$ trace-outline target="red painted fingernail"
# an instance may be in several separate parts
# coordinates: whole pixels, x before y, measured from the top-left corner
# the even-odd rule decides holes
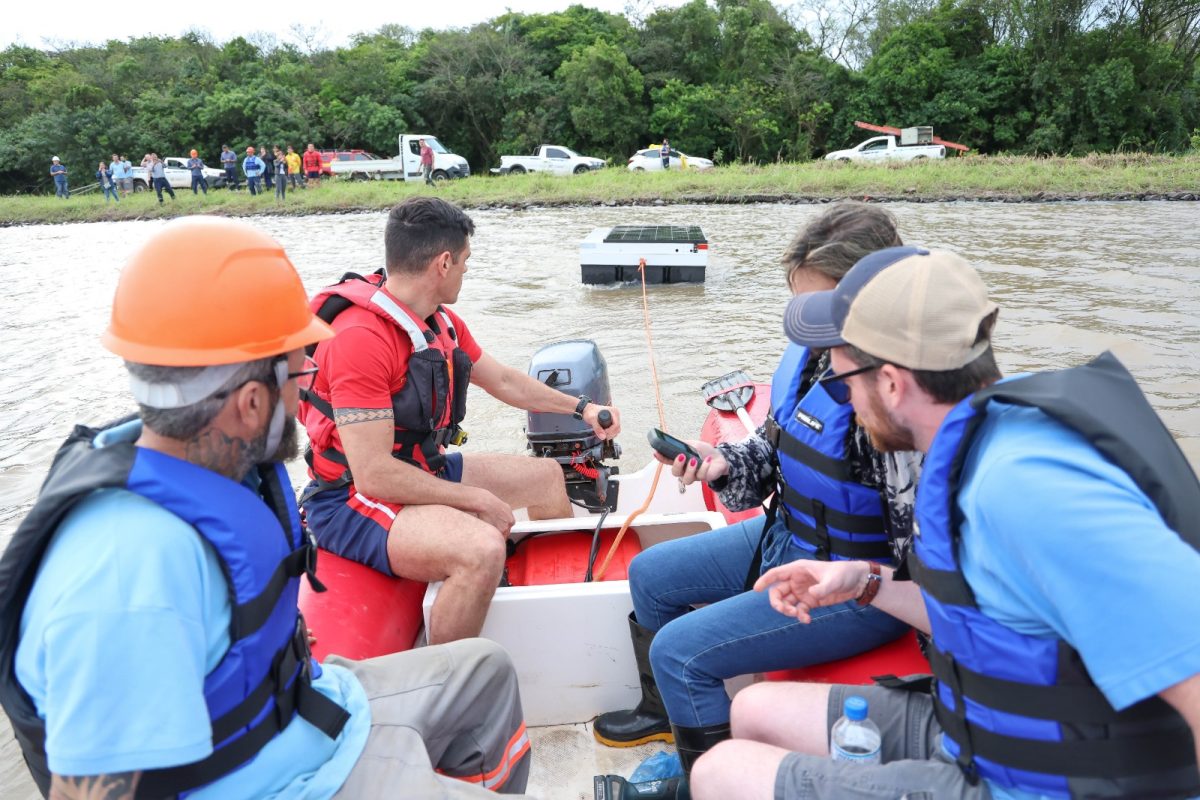
[[[690,460],[689,465],[691,467],[695,467],[698,463],[696,459],[694,458]]]
[[[677,457],[676,461],[680,463],[681,463],[685,460],[685,456],[682,454]]]
[[[704,458],[705,463],[709,463],[712,461],[712,457],[710,454],[710,456]]]

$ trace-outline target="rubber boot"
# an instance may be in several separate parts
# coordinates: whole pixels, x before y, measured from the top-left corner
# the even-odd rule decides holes
[[[599,715],[593,725],[594,736],[600,743],[615,747],[630,747],[657,740],[669,743],[673,741],[671,726],[660,694],[652,673],[649,656],[650,646],[655,633],[638,624],[632,612],[629,617],[632,643],[642,689],[642,698],[634,709],[609,712]]]
[[[715,725],[696,727],[687,727],[672,725],[677,754],[686,775],[690,776],[692,768],[699,757],[718,743],[731,738],[730,722]]]
[[[669,779],[650,781],[643,783],[633,784],[616,775],[596,775],[594,779],[594,800],[690,800],[691,796],[687,777],[674,777]]]

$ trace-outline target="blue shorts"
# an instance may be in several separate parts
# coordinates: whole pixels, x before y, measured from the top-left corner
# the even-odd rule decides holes
[[[389,576],[393,574],[387,552],[387,537],[392,524],[403,505],[374,499],[361,494],[352,485],[318,492],[305,501],[304,510],[307,524],[321,548],[340,556],[366,565]],[[463,469],[462,452],[446,453],[446,465],[438,477],[457,483],[461,482]],[[304,489],[304,495],[316,486],[311,481]]]

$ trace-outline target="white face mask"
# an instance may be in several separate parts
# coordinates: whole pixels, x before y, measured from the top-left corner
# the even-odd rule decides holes
[[[282,440],[286,416],[283,401],[282,391],[288,379],[288,363],[286,358],[275,362],[275,376],[279,396],[276,402],[268,430],[265,452],[266,457],[270,458],[276,453]]]

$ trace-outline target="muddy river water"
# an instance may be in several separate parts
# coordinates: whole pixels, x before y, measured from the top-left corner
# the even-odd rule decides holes
[[[693,436],[707,411],[698,390],[704,381],[738,367],[768,381],[784,345],[780,319],[787,294],[778,260],[789,238],[823,207],[812,205],[726,205],[480,211],[466,281],[457,309],[485,349],[502,361],[523,368],[536,348],[558,339],[594,338],[607,360],[613,396],[623,415],[622,464],[632,471],[649,457],[643,431],[658,423],[644,331],[641,289],[582,285],[577,245],[593,228],[618,224],[699,224],[712,244],[705,284],[651,287],[649,301],[658,372],[670,431]],[[955,250],[978,266],[1002,310],[996,337],[998,360],[1005,373],[1073,365],[1111,348],[1133,372],[1194,465],[1200,465],[1200,212],[1194,202],[1022,204],[891,204],[905,241]],[[58,444],[75,421],[98,423],[126,414],[132,407],[121,362],[99,345],[119,271],[130,252],[161,222],[123,222],[0,229],[0,457],[0,549],[27,510]],[[283,242],[311,293],[349,269],[371,271],[382,263],[384,213],[293,218],[265,217],[253,221]],[[524,415],[473,389],[468,418],[469,450],[524,451]],[[0,764],[0,797],[29,794],[9,739]]]

